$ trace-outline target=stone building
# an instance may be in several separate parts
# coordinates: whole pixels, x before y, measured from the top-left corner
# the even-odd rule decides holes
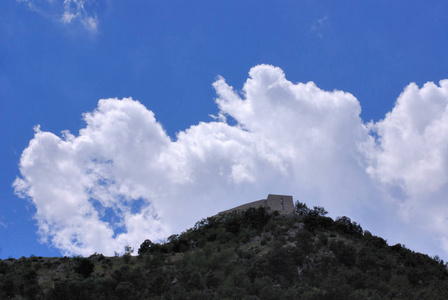
[[[280,214],[285,215],[294,214],[294,207],[293,200],[292,196],[284,195],[277,195],[269,194],[267,198],[268,199],[264,199],[244,204],[231,209],[220,212],[219,214],[227,213],[237,211],[245,210],[252,207],[254,208],[263,207],[269,208],[271,212],[274,211],[278,211]]]

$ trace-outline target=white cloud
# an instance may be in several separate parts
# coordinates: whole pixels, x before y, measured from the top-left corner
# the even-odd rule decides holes
[[[448,203],[446,198],[448,187],[448,80],[441,80],[439,86],[431,82],[426,83],[420,90],[415,83],[410,84],[399,97],[392,111],[387,114],[385,118],[372,126],[372,130],[378,135],[378,144],[375,150],[370,152],[370,165],[367,170],[374,178],[382,182],[384,188],[389,191],[400,204],[400,216],[433,235],[442,241],[444,250],[448,252]]]
[[[23,153],[20,162],[21,177],[13,183],[17,194],[30,197],[35,206],[40,235],[67,254],[90,254],[96,251],[109,255],[129,244],[137,248],[146,237],[155,240],[190,227],[199,219],[243,203],[263,198],[269,193],[285,193],[313,205],[323,205],[334,215],[349,215],[375,233],[385,234],[393,240],[428,251],[436,246],[423,244],[424,236],[413,237],[415,231],[404,229],[405,222],[415,222],[416,214],[404,213],[423,206],[418,197],[430,190],[432,194],[442,196],[447,180],[439,178],[446,170],[444,141],[448,141],[443,130],[447,118],[440,109],[447,100],[445,82],[441,83],[445,88],[438,88],[430,84],[421,89],[411,86],[400,97],[395,108],[383,121],[366,126],[360,118],[361,105],[353,95],[339,91],[323,91],[312,82],[294,84],[286,80],[282,70],[271,66],[261,65],[252,69],[240,95],[221,78],[213,84],[218,94],[219,122],[203,122],[178,133],[175,141],[169,138],[152,113],[140,103],[129,98],[100,100],[96,110],[83,116],[87,124],[76,136],[64,131],[61,137],[37,128],[35,136]],[[437,205],[444,205],[442,197],[430,202],[424,213],[440,217],[427,222],[441,227],[426,226],[424,234],[435,237],[444,233],[444,213],[438,211]],[[422,140],[423,145],[394,137],[410,135]],[[228,116],[236,120],[237,125],[231,126],[224,121]],[[380,138],[376,141],[369,133],[372,128]],[[395,194],[393,186],[398,186],[404,192]],[[397,221],[396,215],[404,217]],[[411,187],[419,186],[415,192]]]
[[[64,11],[61,20],[65,23],[70,23],[74,20],[78,19],[85,28],[91,31],[96,32],[98,29],[98,21],[96,15],[90,15],[85,8],[85,4],[89,2],[85,0],[64,0]]]
[[[85,28],[91,32],[97,32],[99,23],[98,19],[95,12],[89,7],[96,2],[92,0],[21,0],[15,0],[18,2],[27,4],[28,8],[44,16],[61,22],[64,24],[71,24],[78,22]]]

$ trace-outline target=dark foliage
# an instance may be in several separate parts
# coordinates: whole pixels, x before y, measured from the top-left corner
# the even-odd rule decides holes
[[[128,256],[107,258],[97,253],[87,258],[36,258],[0,261],[0,299],[108,299],[114,300],[137,299],[445,299],[448,294],[448,275],[446,266],[442,260],[411,251],[401,244],[388,246],[385,240],[361,229],[360,225],[346,217],[339,218],[335,221],[326,216],[327,212],[321,206],[308,209],[305,203],[296,204],[296,215],[284,217],[261,208],[226,214],[201,220],[192,228],[178,235],[169,236],[166,243],[156,243],[146,240],[140,246],[137,257]]]
[[[362,236],[363,232],[363,230],[361,226],[355,222],[351,222],[350,218],[344,216],[336,219],[335,223],[334,221],[335,227],[336,229],[343,233],[359,236]]]
[[[151,240],[147,239],[140,245],[140,249],[139,247],[138,252],[139,255],[144,254],[149,254],[152,249],[150,248],[154,245]]]
[[[93,271],[95,266],[93,262],[90,259],[86,258],[77,258],[77,264],[74,270],[85,278],[89,277],[90,275]]]

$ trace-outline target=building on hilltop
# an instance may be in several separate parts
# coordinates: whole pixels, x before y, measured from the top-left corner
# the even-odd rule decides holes
[[[264,207],[269,208],[271,212],[276,211],[283,215],[287,215],[294,214],[294,209],[293,200],[292,196],[284,195],[277,195],[269,194],[267,198],[268,199],[264,199],[248,203],[235,207],[231,209],[220,212],[219,214],[228,213],[235,211],[240,211],[252,208]]]

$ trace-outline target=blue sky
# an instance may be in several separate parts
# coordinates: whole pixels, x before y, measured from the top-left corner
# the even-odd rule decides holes
[[[448,78],[448,2],[441,1],[85,1],[5,0],[0,3],[0,130],[2,144],[0,159],[0,258],[36,255],[51,256],[121,251],[124,244],[139,245],[145,238],[162,239],[165,234],[182,231],[201,218],[212,215],[220,210],[265,197],[269,193],[287,193],[312,205],[324,205],[332,216],[348,215],[372,232],[421,252],[447,257],[448,249],[444,192],[448,187],[448,158],[444,108],[448,97],[439,81]],[[75,208],[76,220],[57,218]],[[275,83],[279,87],[264,95],[265,87]],[[100,99],[133,98],[127,101],[112,100],[99,104]],[[63,140],[63,130],[69,130],[73,136]],[[314,81],[315,87],[295,85]],[[85,223],[96,229],[86,234]],[[90,139],[96,140],[88,146],[78,146]],[[24,152],[32,139],[36,145]],[[403,90],[413,81],[417,86]],[[353,95],[333,93],[334,89]],[[36,135],[33,127],[41,125]]]

